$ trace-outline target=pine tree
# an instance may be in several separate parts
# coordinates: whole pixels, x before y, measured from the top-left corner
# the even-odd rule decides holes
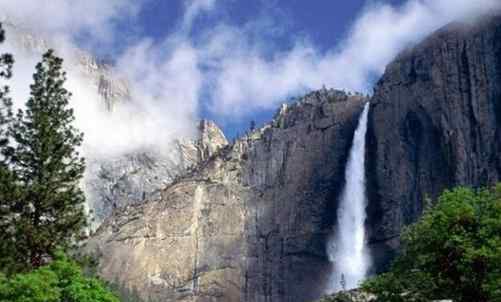
[[[11,208],[10,231],[11,239],[14,243],[16,263],[20,263],[24,269],[36,268],[46,263],[58,249],[70,247],[82,233],[86,223],[84,208],[84,195],[79,186],[84,170],[84,160],[77,151],[82,142],[83,135],[72,126],[74,119],[73,110],[68,107],[71,95],[64,87],[66,76],[62,69],[62,59],[55,56],[53,51],[49,50],[43,57],[43,61],[37,64],[34,76],[34,82],[31,86],[31,94],[24,111],[20,109],[8,128],[7,134],[13,141],[13,145],[6,148],[5,157],[19,187],[19,191]]]
[[[12,118],[12,104],[11,100],[8,96],[9,92],[9,88],[6,84],[2,87],[0,87],[0,149],[6,146],[8,142],[6,135],[5,127]],[[7,80],[11,78],[12,74],[12,68],[14,60],[12,54],[5,53],[0,55],[0,80]],[[5,39],[5,32],[0,23],[0,43],[3,43]],[[3,163],[3,157],[2,160]]]
[[[6,161],[3,155],[8,145],[8,138],[6,134],[7,127],[12,120],[12,102],[9,96],[9,88],[5,82],[12,77],[12,67],[14,62],[12,54],[5,53],[0,55],[0,80],[2,80],[2,87],[0,87],[0,231],[0,263],[0,268],[4,268],[12,265],[13,259],[10,253],[6,254],[2,252],[11,250],[14,244],[11,233],[12,229],[10,226],[12,217],[11,209],[17,193],[15,178],[12,172],[8,169]],[[0,43],[3,43],[5,39],[5,32],[0,23]]]

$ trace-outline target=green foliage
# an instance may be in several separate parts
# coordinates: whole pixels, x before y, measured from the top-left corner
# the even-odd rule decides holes
[[[0,244],[0,268],[12,267],[15,263],[15,259],[13,259],[12,254],[3,253],[3,251],[12,250],[13,242],[7,236],[10,230],[12,213],[11,211],[18,192],[13,172],[8,167],[6,158],[0,154]],[[9,96],[9,87],[6,85],[0,87],[0,150],[2,154],[8,146],[9,140],[7,133],[7,129],[13,118],[12,106],[12,102]],[[12,69],[14,61],[12,55],[4,53],[0,55],[0,80],[5,82],[12,77]],[[5,39],[5,33],[0,23],[0,43],[3,43]]]
[[[34,82],[31,86],[31,95],[24,110],[20,110],[8,123],[7,138],[13,142],[2,147],[6,170],[0,173],[0,197],[2,201],[0,221],[5,231],[0,237],[0,261],[4,272],[10,273],[29,270],[41,266],[49,261],[57,249],[69,247],[78,240],[86,224],[86,218],[83,207],[84,195],[78,185],[84,171],[84,161],[76,150],[82,144],[82,134],[73,127],[74,114],[68,102],[71,95],[64,87],[66,76],[62,69],[62,60],[54,55],[50,49],[43,57],[43,61],[37,64]]]
[[[85,276],[79,265],[62,254],[57,250],[66,248],[77,242],[87,220],[83,210],[84,196],[78,185],[84,171],[84,161],[75,150],[82,144],[82,134],[71,125],[74,120],[73,111],[68,108],[70,93],[63,87],[66,77],[62,69],[62,59],[56,57],[52,51],[48,51],[43,57],[42,63],[37,64],[30,97],[26,104],[26,109],[18,112],[15,117],[12,111],[12,102],[8,96],[9,86],[0,87],[0,270],[0,302],[119,302],[118,298],[98,279]],[[0,78],[7,79],[11,77],[13,58],[9,54],[0,55]],[[0,44],[4,39],[4,32],[0,27]]]
[[[8,145],[8,138],[6,134],[6,130],[7,126],[12,119],[12,102],[8,95],[9,93],[9,87],[6,85],[0,87],[0,150]],[[0,80],[6,80],[10,79],[12,75],[13,59],[12,55],[8,54],[0,54]],[[10,173],[7,169],[5,159],[0,155],[0,180],[11,177]],[[0,23],[0,43],[3,43],[5,39],[5,33]],[[0,216],[5,207],[3,201],[0,205]],[[0,229],[2,229],[2,222],[0,219]],[[4,200],[0,194],[0,201]]]
[[[402,236],[403,251],[395,262],[390,272],[368,280],[363,285],[364,289],[378,295],[379,301],[426,301],[444,299],[450,299],[461,302],[472,301],[482,302],[487,301],[495,302],[501,300],[501,184],[492,189],[473,190],[466,188],[457,188],[451,191],[445,191],[440,197],[436,206],[427,211],[419,222],[406,229]]]
[[[318,302],[352,302],[354,301],[350,294],[349,294],[345,292],[341,292],[334,295],[325,297],[319,300]]]
[[[118,297],[108,290],[103,282],[98,279],[84,276],[81,269],[76,262],[70,260],[62,255],[57,255],[55,260],[48,265],[39,268],[29,273],[22,273],[14,275],[8,278],[4,275],[0,275],[0,302],[119,302]]]

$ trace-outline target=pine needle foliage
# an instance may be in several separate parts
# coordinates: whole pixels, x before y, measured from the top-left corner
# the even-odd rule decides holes
[[[8,226],[4,235],[8,246],[1,245],[1,258],[16,265],[12,271],[28,270],[39,267],[47,263],[58,249],[65,249],[76,243],[86,224],[86,218],[84,210],[84,195],[79,186],[85,167],[84,160],[77,150],[82,143],[83,135],[72,125],[75,119],[73,110],[69,107],[70,93],[64,87],[66,75],[62,68],[63,60],[54,55],[54,51],[50,50],[44,54],[41,62],[37,64],[31,87],[31,95],[27,102],[24,110],[19,110],[7,127],[6,137],[11,141],[7,146],[2,148],[9,176],[6,181],[11,188],[6,192],[3,186],[1,190],[5,197],[8,216],[1,219]],[[8,254],[12,257],[2,257]]]

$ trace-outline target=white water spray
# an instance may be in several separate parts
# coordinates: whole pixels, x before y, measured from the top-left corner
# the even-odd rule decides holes
[[[370,257],[366,244],[365,227],[367,199],[366,195],[365,166],[365,144],[366,138],[369,103],[367,103],[359,119],[357,128],[354,135],[353,144],[351,148],[345,173],[345,186],[341,196],[339,208],[337,214],[338,223],[335,234],[329,241],[328,248],[328,252],[330,260],[333,264],[333,272],[330,277],[328,292],[331,293],[345,289],[351,289],[357,287],[366,275],[370,264]]]

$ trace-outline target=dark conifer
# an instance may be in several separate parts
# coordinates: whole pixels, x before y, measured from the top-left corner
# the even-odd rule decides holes
[[[13,256],[10,252],[14,244],[13,239],[12,227],[11,229],[12,216],[11,209],[17,193],[15,178],[12,172],[8,168],[6,160],[3,154],[8,146],[8,142],[7,129],[9,124],[12,120],[12,103],[9,94],[9,88],[6,81],[12,77],[13,55],[5,53],[0,55],[0,78],[3,86],[0,87],[0,268],[11,267],[15,261]],[[0,43],[3,43],[5,39],[5,32],[0,23]]]
[[[0,89],[0,148],[6,146],[7,142],[6,133],[6,126],[12,117],[12,104],[11,100],[8,95],[9,93],[9,88],[5,83]],[[7,80],[11,78],[12,74],[12,68],[14,60],[12,54],[5,53],[0,55],[0,80]],[[5,39],[5,32],[0,23],[0,43],[3,43]]]
[[[83,135],[72,126],[74,119],[73,110],[69,108],[69,100],[71,95],[64,87],[66,76],[62,69],[62,59],[55,56],[54,51],[50,50],[43,55],[43,60],[36,67],[34,82],[31,86],[31,95],[24,110],[20,110],[8,127],[7,135],[12,141],[11,146],[6,147],[4,153],[9,169],[15,176],[19,192],[10,210],[10,234],[14,245],[16,262],[28,269],[39,267],[47,262],[59,248],[67,248],[76,241],[77,237],[81,235],[86,223],[84,208],[84,195],[79,186],[84,170],[84,160],[76,149],[81,145]]]

